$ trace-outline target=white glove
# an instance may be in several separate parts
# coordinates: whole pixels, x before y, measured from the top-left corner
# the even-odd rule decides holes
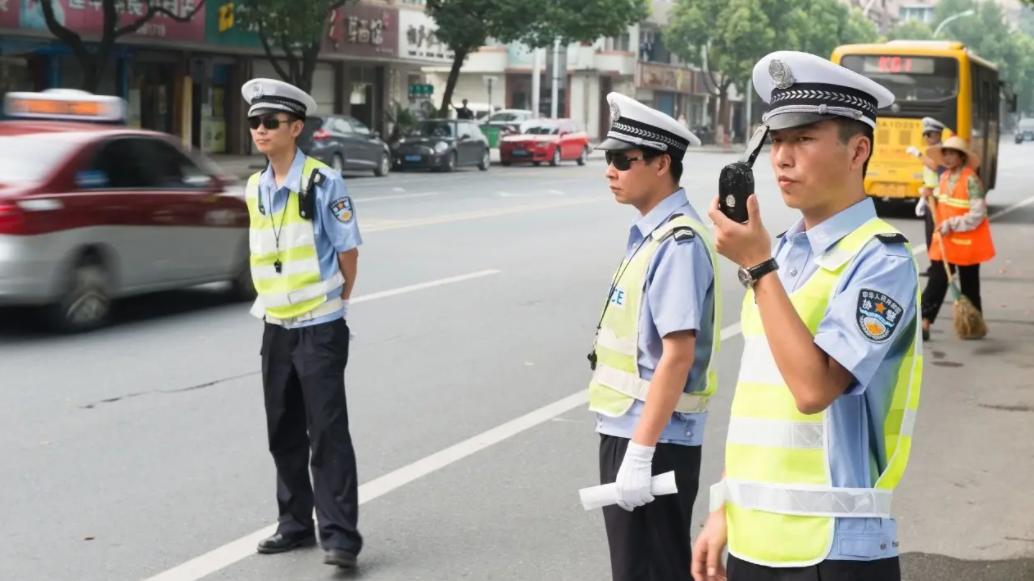
[[[655,447],[643,446],[630,441],[615,480],[618,496],[617,504],[626,511],[632,511],[636,508],[653,501],[654,497],[651,493],[652,463]]]
[[[346,320],[347,320],[349,307],[349,300],[345,299],[346,300],[342,300],[342,307],[343,311],[342,318]]]
[[[915,207],[915,215],[918,217],[924,217],[926,214],[926,202],[924,197],[920,197]]]
[[[939,228],[939,232],[943,235],[951,233],[955,228],[955,223],[952,221],[956,219],[953,217],[944,220]]]
[[[918,158],[921,157],[921,153],[918,148],[914,146],[910,146],[906,149],[906,153],[910,155]]]

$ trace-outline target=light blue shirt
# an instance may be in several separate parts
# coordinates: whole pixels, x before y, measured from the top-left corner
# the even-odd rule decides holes
[[[714,298],[713,293],[714,273],[706,247],[699,236],[684,240],[669,237],[660,244],[649,265],[639,317],[638,364],[641,379],[651,380],[662,353],[662,337],[678,331],[696,331],[696,345],[693,365],[686,381],[685,392],[704,390],[706,384],[706,370],[712,352]],[[685,190],[679,189],[631,226],[626,249],[626,258],[631,256],[645,238],[675,215],[681,214],[700,222],[700,218],[687,200]],[[707,413],[675,413],[660,436],[659,442],[691,446],[701,446]],[[643,411],[644,403],[637,400],[623,416],[613,417],[597,414],[597,432],[630,439]]]
[[[872,487],[885,466],[882,426],[887,414],[899,364],[908,351],[915,332],[917,274],[911,251],[902,243],[887,243],[873,239],[847,267],[815,336],[815,344],[852,374],[854,380],[845,393],[836,399],[828,409],[829,425],[829,451],[833,486],[841,487]],[[817,269],[815,258],[858,227],[876,216],[874,203],[868,197],[805,232],[802,220],[780,237],[775,252],[780,280],[788,293],[800,288]],[[865,518],[837,518],[834,540],[828,560],[874,560],[898,556],[896,524],[893,519]],[[875,292],[887,313],[900,309],[889,335],[884,338],[862,328],[860,313],[870,292]]]
[[[319,265],[323,279],[328,279],[340,270],[337,255],[355,248],[362,244],[354,204],[347,194],[346,186],[342,176],[330,169],[324,168],[319,170],[326,179],[316,187],[315,217],[312,221]],[[290,191],[301,192],[308,184],[302,183],[305,155],[299,148],[282,187],[277,188],[272,167],[268,166],[260,175],[259,193],[267,212],[271,214],[278,225]],[[343,309],[325,316],[293,324],[285,324],[286,328],[299,328],[329,322],[343,317]],[[331,207],[345,200],[351,209],[348,216],[335,214]],[[343,287],[339,286],[328,293],[328,300],[341,296]]]

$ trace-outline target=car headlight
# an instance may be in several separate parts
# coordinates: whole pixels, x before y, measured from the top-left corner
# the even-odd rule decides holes
[[[449,144],[443,141],[439,141],[441,142],[436,143],[434,147],[434,151],[438,154],[442,154],[446,153],[449,149]]]

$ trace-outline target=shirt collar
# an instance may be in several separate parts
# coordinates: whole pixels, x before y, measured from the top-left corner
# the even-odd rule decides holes
[[[876,216],[875,204],[871,198],[866,198],[832,216],[821,223],[805,231],[803,218],[799,221],[785,233],[784,239],[805,232],[814,255],[822,254],[847,235]]]
[[[685,191],[680,188],[659,203],[658,205],[645,215],[639,218],[633,225],[633,230],[638,230],[640,237],[646,237],[667,220],[670,215],[681,209],[685,206],[689,211],[682,213],[687,213],[695,219],[695,215],[692,210],[686,197]]]
[[[305,161],[305,155],[300,149],[296,149],[295,156],[285,181],[283,187],[293,191],[300,187],[300,182]],[[271,192],[276,192],[280,189],[276,185],[273,169],[271,164],[267,164],[266,168],[261,175],[260,180],[260,187],[266,191]]]

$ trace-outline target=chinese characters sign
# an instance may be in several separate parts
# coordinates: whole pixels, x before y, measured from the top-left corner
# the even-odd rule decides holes
[[[55,17],[61,24],[79,34],[87,36],[99,36],[103,29],[104,19],[101,0],[55,0],[53,4]],[[180,22],[164,14],[157,14],[135,32],[133,36],[179,41],[203,41],[205,30],[205,14],[202,10],[197,12],[189,22]],[[4,14],[18,13],[18,27],[47,31],[40,0],[0,0],[0,24],[6,25]],[[148,12],[149,1],[144,0],[119,0],[116,4],[120,26],[131,24]],[[198,0],[150,0],[154,4],[182,17],[188,15],[196,8]]]
[[[360,5],[349,5],[331,11],[323,49],[357,56],[374,57],[393,57],[397,56],[398,32],[397,10],[380,7]]]

